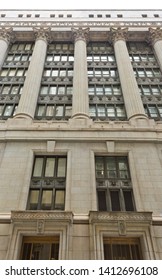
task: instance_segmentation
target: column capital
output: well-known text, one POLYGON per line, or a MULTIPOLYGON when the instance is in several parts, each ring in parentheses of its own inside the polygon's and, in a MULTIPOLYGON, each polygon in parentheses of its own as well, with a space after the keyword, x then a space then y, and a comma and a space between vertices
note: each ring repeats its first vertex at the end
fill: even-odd
POLYGON ((47 27, 34 27, 33 29, 36 40, 41 39, 47 41, 45 42, 50 42, 51 40, 51 36, 50 31, 51 33, 51 28, 47 27))
POLYGON ((162 40, 162 30, 159 26, 158 28, 149 28, 149 32, 148 41, 154 44, 158 41, 161 40, 162 40))
POLYGON ((9 28, 5 27, 0 27, 0 39, 1 39, 7 42, 8 43, 10 43, 11 39, 13 42, 14 38, 13 30, 10 26, 9 28))
POLYGON ((124 28, 118 27, 120 28, 111 28, 110 31, 110 37, 112 42, 114 43, 119 40, 121 40, 126 41, 127 39, 128 32, 128 28, 124 28))
POLYGON ((78 28, 74 28, 70 29, 72 30, 73 37, 75 42, 78 40, 82 40, 86 42, 87 42, 89 35, 90 28, 84 28, 84 29, 80 27, 77 29, 78 28))

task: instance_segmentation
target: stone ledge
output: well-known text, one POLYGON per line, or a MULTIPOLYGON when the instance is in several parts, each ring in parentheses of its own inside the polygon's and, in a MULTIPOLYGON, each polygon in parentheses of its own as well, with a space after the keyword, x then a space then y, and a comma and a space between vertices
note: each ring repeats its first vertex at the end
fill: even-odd
POLYGON ((144 223, 146 222, 151 224, 152 220, 152 212, 114 212, 100 212, 90 211, 89 217, 90 221, 90 223, 106 223, 112 221, 117 221, 115 222, 122 221, 131 222, 144 223))
POLYGON ((48 211, 11 211, 11 221, 15 223, 15 222, 28 221, 42 220, 57 221, 67 221, 72 223, 73 221, 73 216, 72 212, 66 212, 48 211))

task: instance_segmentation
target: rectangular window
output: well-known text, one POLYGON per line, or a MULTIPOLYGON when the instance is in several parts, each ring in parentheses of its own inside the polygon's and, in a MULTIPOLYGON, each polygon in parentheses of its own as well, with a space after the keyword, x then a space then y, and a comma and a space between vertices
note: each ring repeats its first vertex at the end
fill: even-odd
POLYGON ((148 116, 148 117, 152 118, 156 120, 160 120, 162 117, 162 105, 151 105, 147 104, 149 105, 145 105, 145 111, 148 116))
POLYGON ((121 156, 96 156, 95 160, 96 174, 96 181, 98 201, 98 207, 99 211, 135 211, 135 206, 133 196, 133 192, 131 182, 127 157, 121 156))
POLYGON ((27 208, 31 210, 64 210, 65 202, 65 193, 66 171, 66 164, 67 158, 63 156, 37 156, 34 161, 33 172, 32 176, 28 202, 27 208))
POLYGON ((106 237, 103 239, 104 247, 104 259, 107 260, 141 260, 142 258, 140 243, 139 239, 137 238, 110 238, 106 237))
POLYGON ((103 105, 95 104, 97 105, 91 105, 90 103, 89 111, 90 117, 95 118, 101 120, 115 120, 122 119, 120 120, 126 119, 126 112, 124 106, 124 105, 107 104, 103 105))
POLYGON ((40 237, 30 236, 24 236, 23 239, 21 253, 20 259, 25 260, 58 260, 59 256, 59 236, 49 236, 45 237, 45 236, 40 237))

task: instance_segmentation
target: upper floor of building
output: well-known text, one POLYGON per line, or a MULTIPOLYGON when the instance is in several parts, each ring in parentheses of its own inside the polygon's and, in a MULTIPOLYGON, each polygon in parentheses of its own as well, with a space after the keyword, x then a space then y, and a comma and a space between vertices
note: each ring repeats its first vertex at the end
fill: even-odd
POLYGON ((67 20, 71 18, 75 20, 85 20, 92 19, 109 20, 117 20, 122 18, 122 20, 131 20, 135 21, 144 20, 157 20, 157 18, 161 19, 162 17, 162 10, 155 10, 157 9, 152 10, 148 9, 144 10, 137 9, 137 10, 126 9, 128 10, 118 9, 100 9, 102 10, 96 9, 92 10, 82 9, 76 9, 72 10, 66 9, 65 10, 61 9, 54 10, 50 9, 43 10, 35 9, 37 10, 31 9, 24 9, 26 10, 21 9, 17 10, 1 9, 0 12, 0 17, 6 20, 12 20, 12 19, 16 21, 21 20, 23 17, 23 20, 27 19, 28 21, 31 17, 31 19, 42 20, 48 20, 61 19, 67 20))

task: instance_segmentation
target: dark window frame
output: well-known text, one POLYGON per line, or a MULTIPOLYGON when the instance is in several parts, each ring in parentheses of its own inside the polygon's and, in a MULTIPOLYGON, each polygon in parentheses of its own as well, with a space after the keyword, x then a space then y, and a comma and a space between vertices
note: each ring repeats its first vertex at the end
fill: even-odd
POLYGON ((141 246, 139 238, 122 238, 116 237, 118 238, 110 237, 104 237, 103 239, 104 255, 104 259, 107 260, 141 260, 143 259, 142 254, 141 246))
POLYGON ((27 209, 32 210, 64 210, 65 208, 66 183, 67 161, 67 157, 65 156, 35 156, 33 167, 29 192, 28 200, 27 205, 27 209), (53 175, 49 176, 46 176, 45 171, 48 163, 48 159, 52 159, 54 163, 53 162, 54 166, 53 175), (58 173, 59 161, 60 159, 64 159, 66 161, 65 164, 65 175, 63 176, 58 176, 57 171, 58 173), (35 168, 37 159, 41 159, 42 160, 41 167, 41 173, 39 176, 35 176, 34 173, 35 168), (45 192, 49 192, 51 201, 45 206, 44 205, 43 200, 43 196, 45 192), (59 192, 63 192, 62 193, 64 200, 60 205, 57 201, 57 204, 56 201, 57 195, 59 192), (35 195, 37 192, 37 201, 33 203, 32 202, 32 196, 35 192, 35 195))
POLYGON ((132 186, 131 181, 130 173, 127 156, 95 156, 96 178, 96 186, 98 202, 98 207, 99 211, 135 211, 135 204, 132 186), (108 171, 107 167, 108 161, 110 165, 113 164, 113 169, 108 171), (119 166, 123 164, 120 163, 124 163, 125 169, 120 170, 119 166), (99 159, 99 166, 103 167, 97 170, 97 162, 99 159), (100 174, 101 175, 97 175, 97 173, 100 174))
MULTIPOLYGON (((59 249, 60 237, 58 236, 24 236, 22 241, 22 245, 21 250, 20 259, 25 260, 38 260, 43 258, 40 258, 41 252, 44 246, 48 245, 48 254, 49 257, 48 260, 58 260, 59 258, 59 249)), ((45 253, 46 257, 47 255, 47 250, 45 253)))

